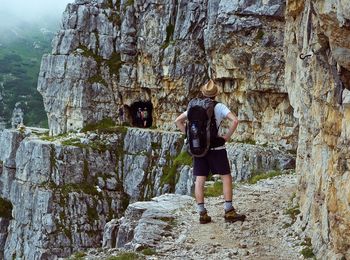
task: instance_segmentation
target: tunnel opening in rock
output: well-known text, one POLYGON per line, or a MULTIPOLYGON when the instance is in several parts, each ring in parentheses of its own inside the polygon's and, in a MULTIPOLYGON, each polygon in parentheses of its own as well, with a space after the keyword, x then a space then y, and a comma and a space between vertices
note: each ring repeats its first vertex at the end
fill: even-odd
POLYGON ((152 126, 153 120, 152 116, 153 108, 151 101, 137 101, 132 104, 129 111, 131 116, 132 121, 132 125, 138 127, 148 128, 152 126))

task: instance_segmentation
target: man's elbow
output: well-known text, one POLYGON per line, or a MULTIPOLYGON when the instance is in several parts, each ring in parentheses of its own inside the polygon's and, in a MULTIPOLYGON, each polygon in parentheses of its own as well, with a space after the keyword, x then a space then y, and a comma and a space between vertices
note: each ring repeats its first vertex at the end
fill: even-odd
POLYGON ((183 124, 181 119, 180 118, 176 118, 174 122, 177 127, 180 128, 182 124, 183 124))

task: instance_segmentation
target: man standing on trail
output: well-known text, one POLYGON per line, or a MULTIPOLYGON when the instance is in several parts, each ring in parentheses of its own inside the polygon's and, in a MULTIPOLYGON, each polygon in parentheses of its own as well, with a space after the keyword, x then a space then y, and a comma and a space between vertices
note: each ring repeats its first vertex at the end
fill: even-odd
MULTIPOLYGON (((208 214, 204 202, 204 186, 206 179, 210 172, 213 174, 220 174, 223 184, 223 193, 225 201, 224 208, 225 213, 224 218, 226 222, 244 221, 246 217, 245 215, 238 214, 235 210, 232 204, 232 177, 230 171, 230 167, 225 146, 224 144, 228 141, 236 129, 238 124, 238 118, 222 103, 216 102, 215 101, 214 112, 217 130, 221 123, 221 121, 225 119, 229 121, 229 129, 224 135, 220 136, 217 135, 216 139, 223 141, 218 146, 211 144, 209 149, 204 157, 193 157, 193 173, 196 177, 195 186, 195 195, 197 204, 198 212, 200 216, 199 220, 201 224, 203 224, 211 222, 211 218, 208 214)), ((204 97, 214 100, 219 91, 217 86, 213 80, 210 80, 200 88, 204 97)), ((188 111, 185 111, 176 118, 175 123, 182 132, 186 134, 186 124, 188 111)))

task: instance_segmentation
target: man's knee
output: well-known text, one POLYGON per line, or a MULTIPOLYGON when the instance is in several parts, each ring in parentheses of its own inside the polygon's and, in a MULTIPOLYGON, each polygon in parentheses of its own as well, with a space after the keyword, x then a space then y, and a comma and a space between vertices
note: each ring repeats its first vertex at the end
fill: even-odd
POLYGON ((202 186, 204 186, 206 180, 206 176, 196 176, 196 184, 202 186))
POLYGON ((225 175, 221 175, 221 178, 223 182, 232 182, 232 178, 231 174, 227 174, 225 175))

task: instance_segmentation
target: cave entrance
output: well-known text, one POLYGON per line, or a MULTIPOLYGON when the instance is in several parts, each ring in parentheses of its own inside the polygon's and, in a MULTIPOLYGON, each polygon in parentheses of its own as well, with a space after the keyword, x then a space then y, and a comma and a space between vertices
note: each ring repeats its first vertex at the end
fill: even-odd
POLYGON ((138 127, 147 127, 147 128, 152 126, 153 119, 152 116, 153 106, 151 102, 152 101, 138 101, 131 104, 130 109, 130 113, 132 120, 132 125, 138 127), (145 118, 142 118, 142 115, 147 115, 145 118))

